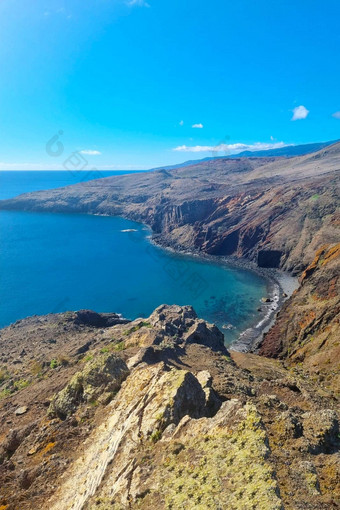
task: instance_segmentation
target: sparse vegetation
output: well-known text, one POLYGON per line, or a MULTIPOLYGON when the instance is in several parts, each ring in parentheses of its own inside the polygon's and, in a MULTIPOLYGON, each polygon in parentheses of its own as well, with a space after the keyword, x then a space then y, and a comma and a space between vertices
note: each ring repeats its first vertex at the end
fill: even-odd
POLYGON ((150 328, 153 326, 148 322, 147 321, 143 321, 139 323, 126 331, 125 332, 124 334, 127 336, 137 331, 143 327, 150 328))
POLYGON ((126 342, 122 341, 118 343, 114 346, 115 351, 121 351, 125 349, 125 343, 126 342))
POLYGON ((42 375, 43 368, 42 363, 36 360, 33 360, 30 366, 30 371, 33 376, 38 376, 38 377, 42 375))
POLYGON ((12 391, 8 388, 4 388, 4 389, 0 391, 0 400, 1 400, 6 397, 10 395, 11 395, 12 391))
POLYGON ((9 378, 9 374, 6 367, 2 368, 0 368, 0 384, 1 384, 6 380, 9 378))
POLYGON ((15 390, 18 391, 19 391, 25 388, 31 384, 31 381, 30 381, 26 379, 22 379, 15 381, 13 384, 15 390))
POLYGON ((162 436, 162 432, 159 430, 157 430, 153 432, 150 437, 150 440, 154 443, 158 442, 160 440, 162 436))
POLYGON ((50 368, 52 369, 56 369, 59 365, 58 361, 56 359, 52 359, 50 363, 50 368))

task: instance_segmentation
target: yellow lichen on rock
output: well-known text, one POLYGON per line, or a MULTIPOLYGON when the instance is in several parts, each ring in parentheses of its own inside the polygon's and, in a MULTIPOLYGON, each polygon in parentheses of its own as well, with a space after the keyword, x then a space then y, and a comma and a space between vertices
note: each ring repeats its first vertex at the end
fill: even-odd
MULTIPOLYGON (((170 453, 164 457, 162 465, 159 469, 159 479, 157 485, 160 490, 165 509, 172 510, 183 508, 190 510, 215 510, 219 509, 238 510, 256 509, 261 510, 278 510, 282 508, 281 501, 277 494, 278 490, 277 484, 266 458, 269 453, 265 431, 255 407, 250 405, 237 409, 239 402, 234 402, 234 407, 229 405, 223 407, 212 420, 212 428, 208 419, 192 420, 185 425, 182 433, 173 435, 183 444, 180 452, 170 453), (236 420, 236 426, 226 422, 236 420)), ((149 495, 141 506, 135 508, 146 508, 153 496, 149 495)))

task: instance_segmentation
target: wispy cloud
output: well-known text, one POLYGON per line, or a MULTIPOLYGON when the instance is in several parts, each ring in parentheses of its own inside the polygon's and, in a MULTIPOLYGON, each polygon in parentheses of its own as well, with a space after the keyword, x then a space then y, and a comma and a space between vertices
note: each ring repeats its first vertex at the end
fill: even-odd
POLYGON ((182 119, 179 123, 180 126, 183 126, 184 125, 184 121, 182 119))
POLYGON ((197 123, 199 124, 194 124, 193 123, 192 128, 196 128, 201 129, 204 127, 202 123, 197 123))
POLYGON ((127 5, 131 7, 150 7, 150 4, 144 0, 129 0, 128 2, 127 0, 127 5))
POLYGON ((299 106, 294 108, 293 111, 293 115, 291 120, 294 121, 299 120, 306 119, 309 113, 310 113, 308 109, 305 106, 301 105, 299 106))
POLYGON ((101 155, 101 152, 96 150, 81 150, 80 152, 81 154, 90 155, 101 155))
POLYGON ((289 145, 283 142, 269 143, 255 142, 257 143, 251 144, 236 143, 234 144, 224 144, 224 143, 214 146, 188 146, 184 145, 174 148, 173 151, 180 152, 191 152, 195 153, 202 152, 214 152, 212 153, 224 152, 236 154, 239 152, 247 150, 251 151, 255 151, 272 149, 281 148, 289 145))
POLYGON ((61 7, 61 8, 49 10, 49 11, 47 10, 43 13, 45 17, 47 17, 55 15, 61 15, 67 18, 68 19, 72 18, 72 15, 68 13, 64 7, 61 7))
POLYGON ((337 119, 340 119, 340 111, 338 111, 334 113, 333 112, 332 116, 337 119))

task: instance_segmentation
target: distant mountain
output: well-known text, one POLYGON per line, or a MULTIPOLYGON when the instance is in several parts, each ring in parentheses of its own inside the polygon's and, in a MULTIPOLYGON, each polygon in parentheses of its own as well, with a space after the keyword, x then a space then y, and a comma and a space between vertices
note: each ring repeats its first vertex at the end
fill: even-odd
POLYGON ((215 158, 211 161, 201 161, 181 168, 109 177, 62 188, 25 194, 13 199, 0 201, 0 209, 12 209, 32 211, 103 214, 122 216, 149 224, 161 244, 186 250, 199 250, 210 255, 235 256, 249 259, 265 267, 277 267, 299 274, 310 264, 321 245, 338 242, 336 207, 339 202, 337 187, 339 182, 340 156, 340 142, 312 153, 291 157, 253 157, 215 158))
POLYGON ((292 145, 280 148, 257 151, 244 151, 240 153, 232 155, 211 157, 194 160, 189 160, 179 164, 159 167, 152 170, 158 170, 162 169, 169 170, 198 164, 204 162, 220 159, 224 159, 258 157, 284 157, 289 158, 301 155, 312 153, 338 142, 338 140, 334 141, 322 142, 300 145, 292 145))

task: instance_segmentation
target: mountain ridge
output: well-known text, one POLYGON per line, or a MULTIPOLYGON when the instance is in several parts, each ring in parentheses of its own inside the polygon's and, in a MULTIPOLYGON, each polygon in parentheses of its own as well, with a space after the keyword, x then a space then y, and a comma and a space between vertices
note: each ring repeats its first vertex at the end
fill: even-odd
POLYGON ((254 151, 247 150, 234 155, 216 156, 208 157, 196 160, 189 160, 182 163, 153 168, 150 170, 162 170, 160 169, 169 170, 179 168, 209 161, 213 161, 219 159, 230 159, 244 157, 293 157, 298 155, 302 155, 314 152, 333 144, 339 142, 339 140, 333 140, 335 141, 323 142, 316 142, 312 143, 295 145, 293 144, 284 146, 284 147, 273 149, 269 149, 254 151))
POLYGON ((338 242, 338 228, 332 219, 338 208, 339 198, 340 142, 313 153, 292 158, 244 158, 220 159, 168 171, 163 169, 152 172, 109 177, 58 189, 21 195, 13 199, 0 202, 0 209, 14 209, 43 211, 119 215, 148 224, 152 228, 155 240, 161 244, 175 248, 222 256, 234 256, 251 260, 265 267, 277 267, 298 274, 313 260, 314 254, 321 244, 330 244, 338 242))

